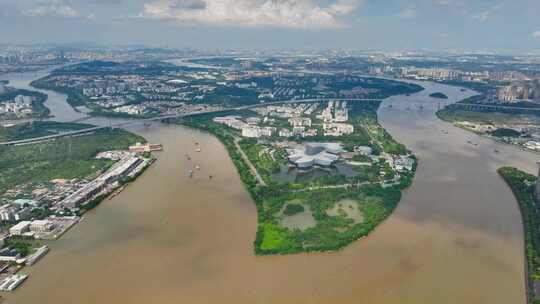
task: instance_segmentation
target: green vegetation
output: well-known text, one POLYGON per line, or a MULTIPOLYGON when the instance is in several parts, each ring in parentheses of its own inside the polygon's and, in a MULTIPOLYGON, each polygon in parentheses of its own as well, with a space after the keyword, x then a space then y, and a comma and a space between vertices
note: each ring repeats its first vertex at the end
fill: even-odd
POLYGON ((40 89, 51 90, 68 95, 67 96, 67 102, 73 107, 84 106, 89 99, 85 96, 83 94, 82 90, 80 90, 68 87, 61 86, 57 86, 52 82, 48 81, 47 77, 40 79, 31 82, 30 86, 40 89))
POLYGON ((32 254, 35 249, 42 246, 41 242, 31 237, 17 236, 11 236, 5 240, 5 247, 9 247, 15 249, 20 253, 22 257, 26 257, 30 254, 32 254))
MULTIPOLYGON (((43 118, 49 116, 50 111, 44 104, 48 97, 47 95, 39 92, 22 89, 16 89, 0 95, 0 103, 8 100, 12 100, 18 95, 35 97, 32 103, 32 109, 33 113, 25 118, 43 118)), ((9 119, 16 118, 20 117, 12 117, 8 115, 3 117, 9 119)))
POLYGON ((521 135, 521 133, 513 129, 505 128, 499 128, 494 131, 490 132, 491 135, 498 137, 520 137, 521 135))
POLYGON ((71 138, 63 138, 52 141, 30 145, 16 146, 4 146, 0 147, 0 190, 0 194, 17 185, 33 182, 43 182, 59 178, 67 179, 82 178, 106 169, 113 163, 109 160, 98 160, 93 158, 97 153, 110 150, 125 149, 136 142, 146 141, 141 137, 120 129, 105 129, 86 136, 71 138))
POLYGON ((523 172, 515 168, 507 167, 503 167, 497 171, 503 178, 513 191, 520 208, 524 227, 526 260, 527 264, 528 283, 528 294, 529 302, 536 303, 540 302, 540 295, 534 295, 534 283, 540 280, 540 205, 535 196, 535 186, 536 180, 535 176, 523 172))
POLYGON ((453 123, 466 121, 483 124, 511 124, 515 123, 522 124, 526 122, 540 123, 540 119, 536 116, 532 115, 515 114, 491 112, 468 111, 455 108, 446 107, 446 108, 441 110, 436 113, 438 117, 442 120, 453 123))
POLYGON ((448 99, 448 96, 440 92, 435 92, 437 93, 433 93, 429 95, 429 96, 433 98, 444 99, 448 99))
POLYGON ((50 121, 32 121, 34 122, 23 123, 15 125, 16 126, 6 127, 0 126, 0 141, 11 141, 20 140, 51 135, 69 131, 79 130, 92 127, 94 125, 73 123, 65 123, 50 121))
MULTIPOLYGON (((358 176, 348 177, 340 174, 322 176, 306 183, 297 183, 281 182, 273 178, 273 173, 287 163, 285 150, 271 143, 278 138, 272 138, 263 140, 243 139, 238 143, 267 185, 261 187, 251 173, 248 166, 242 159, 234 142, 239 135, 238 131, 213 122, 212 118, 218 115, 203 114, 182 119, 179 123, 195 128, 207 131, 216 136, 224 145, 237 169, 241 179, 256 204, 259 223, 254 244, 255 253, 260 255, 339 250, 354 241, 366 236, 391 214, 401 198, 401 191, 411 184, 415 172, 401 173, 399 183, 382 186, 386 182, 393 178, 396 173, 387 166, 375 162, 372 166, 358 167, 358 176), (335 205, 343 199, 349 199, 358 202, 358 208, 363 216, 363 220, 357 223, 343 212, 330 215, 335 205), (380 177, 380 171, 387 173, 384 177, 380 177)), ((377 153, 407 154, 406 147, 396 142, 377 122, 376 111, 380 102, 363 102, 350 104, 349 118, 356 128, 353 134, 337 137, 318 136, 307 139, 297 139, 297 141, 341 141, 350 152, 355 145, 369 145, 377 153)), ((220 113, 219 116, 232 115, 251 116, 256 115, 251 111, 220 113)))
POLYGON ((449 85, 465 88, 479 92, 485 94, 491 90, 492 90, 496 87, 495 86, 490 84, 479 82, 460 81, 454 80, 450 80, 452 81, 442 81, 442 83, 449 85))
POLYGON ((286 216, 291 216, 296 214, 301 213, 305 211, 305 208, 302 206, 304 205, 296 204, 287 204, 283 212, 283 214, 288 215, 286 216))

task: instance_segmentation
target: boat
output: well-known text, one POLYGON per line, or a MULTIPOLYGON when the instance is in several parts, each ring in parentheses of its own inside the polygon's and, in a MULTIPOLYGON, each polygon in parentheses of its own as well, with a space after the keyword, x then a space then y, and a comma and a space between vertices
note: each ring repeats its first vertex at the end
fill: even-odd
POLYGON ((193 175, 193 170, 189 170, 188 173, 189 171, 189 177, 192 177, 193 175))
POLYGON ((495 153, 499 153, 500 151, 496 149, 494 151, 495 153))
POLYGON ((196 165, 195 168, 196 170, 200 170, 200 166, 198 165, 196 165))
POLYGON ((202 149, 198 148, 194 151, 199 152, 201 152, 201 150, 202 149))
POLYGON ((3 291, 12 291, 18 287, 28 276, 27 274, 14 274, 4 279, 0 284, 0 290, 3 291))

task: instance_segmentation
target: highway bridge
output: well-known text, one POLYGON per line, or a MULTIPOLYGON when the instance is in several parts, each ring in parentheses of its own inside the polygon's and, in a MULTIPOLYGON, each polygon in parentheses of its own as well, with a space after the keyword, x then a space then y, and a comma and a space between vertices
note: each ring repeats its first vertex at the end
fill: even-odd
POLYGON ((352 99, 320 98, 318 99, 306 99, 282 101, 270 102, 256 104, 230 108, 208 111, 203 111, 184 114, 185 113, 177 114, 163 115, 145 119, 135 119, 118 123, 114 123, 106 126, 99 126, 51 135, 27 139, 4 142, 0 142, 0 146, 19 145, 24 145, 48 141, 63 137, 78 136, 92 133, 98 130, 109 128, 118 128, 125 127, 132 125, 142 124, 155 121, 163 121, 204 114, 209 114, 233 111, 238 111, 247 110, 255 108, 276 105, 291 104, 336 101, 359 102, 381 101, 378 99, 352 99))
POLYGON ((461 103, 455 103, 448 106, 451 108, 457 108, 469 111, 495 111, 500 110, 508 112, 533 113, 540 113, 540 107, 517 107, 511 106, 491 105, 483 104, 461 103))

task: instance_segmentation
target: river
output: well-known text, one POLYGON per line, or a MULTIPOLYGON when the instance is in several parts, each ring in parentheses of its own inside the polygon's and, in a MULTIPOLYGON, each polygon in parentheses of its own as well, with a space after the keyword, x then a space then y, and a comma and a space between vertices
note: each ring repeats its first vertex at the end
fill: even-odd
MULTIPOLYGON (((211 135, 179 126, 156 124, 131 130, 147 138, 150 142, 163 143, 165 150, 157 154, 158 162, 113 200, 107 200, 85 216, 85 220, 51 245, 51 251, 42 261, 27 269, 30 276, 22 286, 7 296, 7 303, 19 304, 100 303, 335 303, 417 304, 422 303, 525 303, 523 235, 518 207, 511 192, 495 171, 499 166, 512 165, 533 173, 535 169, 536 155, 474 135, 437 119, 434 114, 437 101, 427 96, 434 92, 444 92, 453 102, 472 94, 451 86, 423 83, 427 90, 410 96, 396 96, 385 100, 379 111, 381 122, 397 140, 407 145, 421 159, 413 186, 406 191, 395 213, 369 236, 336 253, 254 257, 252 244, 256 229, 256 210, 223 146, 211 135), (185 174, 196 165, 202 166, 192 179, 185 174), (194 140, 200 142, 202 153, 195 152, 194 140), (192 155, 189 161, 184 154, 192 155)), ((58 120, 69 121, 81 115, 65 106, 65 95, 47 91, 52 112, 58 120)), ((28 84, 21 80, 16 85, 23 87, 28 84)))

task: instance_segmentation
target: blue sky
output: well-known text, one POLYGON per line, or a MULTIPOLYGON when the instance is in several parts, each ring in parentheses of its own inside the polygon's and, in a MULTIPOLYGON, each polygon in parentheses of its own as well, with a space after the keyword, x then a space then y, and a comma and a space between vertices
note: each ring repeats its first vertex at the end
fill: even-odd
POLYGON ((140 44, 155 46, 206 48, 345 48, 350 49, 421 50, 425 49, 442 50, 456 49, 479 50, 516 50, 523 51, 540 49, 540 0, 263 0, 0 0, 0 43, 41 43, 92 42, 111 45, 140 44))

